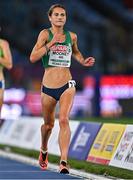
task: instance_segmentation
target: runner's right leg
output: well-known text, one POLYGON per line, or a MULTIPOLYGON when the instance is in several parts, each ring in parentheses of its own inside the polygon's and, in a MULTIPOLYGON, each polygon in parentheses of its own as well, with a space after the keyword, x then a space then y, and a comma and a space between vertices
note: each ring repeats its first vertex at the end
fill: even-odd
POLYGON ((42 139, 41 144, 41 148, 39 158, 39 162, 40 166, 43 170, 47 169, 48 161, 48 157, 47 146, 50 135, 52 131, 53 125, 54 127, 55 113, 55 109, 56 103, 57 103, 55 99, 43 93, 42 94, 41 96, 42 110, 44 120, 44 124, 41 127, 41 137, 42 139))

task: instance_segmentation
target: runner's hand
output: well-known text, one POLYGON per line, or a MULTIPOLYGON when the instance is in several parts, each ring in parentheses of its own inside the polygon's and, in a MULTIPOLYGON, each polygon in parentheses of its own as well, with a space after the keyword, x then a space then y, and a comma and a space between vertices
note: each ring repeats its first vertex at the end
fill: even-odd
POLYGON ((91 57, 88 57, 88 59, 87 57, 83 63, 83 66, 88 66, 86 67, 90 66, 93 66, 95 62, 95 58, 91 57))
POLYGON ((59 34, 61 33, 57 33, 53 36, 53 40, 52 38, 51 42, 54 46, 55 43, 61 43, 65 41, 65 35, 59 34))

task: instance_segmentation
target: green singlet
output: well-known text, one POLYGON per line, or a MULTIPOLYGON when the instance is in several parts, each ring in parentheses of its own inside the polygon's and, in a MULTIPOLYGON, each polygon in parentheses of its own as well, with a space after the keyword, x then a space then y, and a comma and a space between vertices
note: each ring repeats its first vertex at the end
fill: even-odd
MULTIPOLYGON (((42 57, 43 68, 44 67, 46 68, 51 67, 70 67, 71 63, 72 47, 72 42, 71 37, 69 31, 65 31, 64 29, 64 33, 66 37, 65 41, 62 43, 57 43, 50 48, 49 52, 47 52, 47 54, 42 57)), ((48 43, 49 42, 52 40, 53 36, 53 35, 50 29, 48 29, 49 35, 48 43)))

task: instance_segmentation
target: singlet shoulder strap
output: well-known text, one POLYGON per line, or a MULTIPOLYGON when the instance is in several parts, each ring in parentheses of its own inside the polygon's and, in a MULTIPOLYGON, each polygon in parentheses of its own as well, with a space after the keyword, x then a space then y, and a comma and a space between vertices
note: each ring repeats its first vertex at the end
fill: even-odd
POLYGON ((72 41, 71 36, 69 31, 65 30, 63 31, 65 32, 67 41, 72 45, 72 41))
POLYGON ((0 44, 0 57, 4 56, 3 55, 3 50, 0 44))
POLYGON ((51 32, 50 28, 48 29, 47 29, 49 34, 48 41, 49 42, 52 40, 53 36, 52 32, 51 32))

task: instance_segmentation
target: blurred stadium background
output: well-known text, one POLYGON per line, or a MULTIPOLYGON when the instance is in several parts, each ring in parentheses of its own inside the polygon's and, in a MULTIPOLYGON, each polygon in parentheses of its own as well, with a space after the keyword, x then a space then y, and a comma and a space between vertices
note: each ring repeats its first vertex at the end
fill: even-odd
MULTIPOLYGON (((77 82, 77 93, 74 102, 73 108, 71 112, 71 118, 84 117, 121 117, 125 116, 129 117, 133 117, 133 0, 127 0, 76 0, 58 1, 50 0, 47 1, 43 0, 0 0, 0 26, 2 27, 2 31, 0 37, 8 40, 10 44, 12 52, 14 65, 13 69, 9 72, 5 70, 6 82, 6 88, 2 113, 3 118, 9 117, 16 118, 23 115, 34 116, 41 116, 40 93, 40 88, 43 72, 44 70, 40 61, 32 65, 29 61, 29 56, 34 44, 35 44, 38 34, 43 28, 48 28, 49 24, 47 16, 47 11, 52 4, 59 3, 65 5, 68 12, 68 17, 66 27, 69 30, 78 34, 78 44, 81 51, 85 57, 90 56, 94 56, 96 60, 95 66, 90 69, 83 67, 74 60, 71 69, 74 78, 77 82)), ((56 116, 58 116, 58 107, 57 105, 56 116)))

